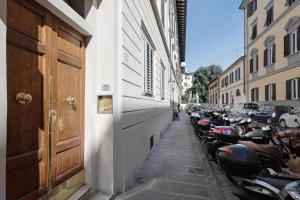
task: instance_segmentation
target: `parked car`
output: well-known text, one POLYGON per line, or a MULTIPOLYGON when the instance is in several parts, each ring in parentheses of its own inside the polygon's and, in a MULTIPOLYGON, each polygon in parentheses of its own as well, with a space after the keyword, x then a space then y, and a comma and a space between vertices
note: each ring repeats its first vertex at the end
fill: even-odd
POLYGON ((295 119, 297 119, 299 123, 300 121, 300 107, 297 107, 293 109, 288 113, 284 113, 286 114, 281 115, 279 122, 280 122, 280 126, 283 127, 297 127, 299 126, 297 122, 295 122, 295 119))
POLYGON ((214 110, 217 111, 228 111, 229 107, 228 105, 224 104, 217 104, 219 105, 215 105, 214 110))
POLYGON ((195 104, 192 103, 188 103, 185 107, 186 112, 188 112, 188 110, 195 104))
POLYGON ((257 112, 253 112, 253 118, 258 121, 260 121, 266 123, 275 123, 279 122, 279 120, 282 114, 289 113, 293 108, 289 106, 279 105, 262 105, 257 112))
POLYGON ((192 106, 188 109, 187 114, 190 115, 191 115, 192 112, 200 111, 203 110, 203 107, 198 105, 193 105, 195 106, 192 106))
POLYGON ((240 114, 250 115, 248 114, 252 112, 258 111, 259 107, 259 105, 254 103, 237 103, 239 104, 235 104, 231 109, 231 114, 236 116, 240 114))

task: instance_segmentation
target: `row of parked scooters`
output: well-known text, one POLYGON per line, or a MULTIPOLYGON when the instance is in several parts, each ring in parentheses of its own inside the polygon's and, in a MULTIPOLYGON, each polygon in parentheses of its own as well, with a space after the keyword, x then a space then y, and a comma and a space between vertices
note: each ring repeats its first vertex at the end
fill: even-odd
POLYGON ((263 127, 259 125, 248 116, 238 117, 231 116, 225 111, 216 111, 200 108, 190 114, 190 119, 195 129, 196 134, 203 144, 204 149, 208 153, 212 160, 219 164, 224 170, 229 180, 236 184, 248 192, 282 200, 300 200, 300 125, 298 121, 294 121, 299 124, 299 128, 287 129, 283 129, 277 124, 271 124, 263 127))

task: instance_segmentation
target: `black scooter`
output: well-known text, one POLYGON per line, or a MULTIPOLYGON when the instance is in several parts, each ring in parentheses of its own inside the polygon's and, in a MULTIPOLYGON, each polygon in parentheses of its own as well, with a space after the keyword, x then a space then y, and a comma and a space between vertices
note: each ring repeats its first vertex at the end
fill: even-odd
POLYGON ((216 130, 215 132, 210 132, 207 134, 211 137, 209 138, 208 138, 203 142, 205 150, 209 153, 212 158, 215 159, 216 158, 216 154, 219 148, 225 146, 232 144, 236 144, 242 141, 250 141, 254 143, 261 144, 268 144, 269 142, 269 135, 272 135, 272 130, 267 128, 266 127, 260 130, 250 131, 252 132, 247 133, 244 135, 240 135, 240 134, 236 128, 232 127, 225 127, 220 131, 216 130))
POLYGON ((291 172, 286 164, 291 159, 290 155, 294 156, 291 158, 300 157, 300 147, 293 147, 291 144, 291 138, 300 138, 300 129, 295 130, 291 130, 277 133, 275 137, 272 140, 273 145, 263 145, 247 144, 231 145, 220 148, 217 157, 220 164, 226 172, 231 181, 235 182, 245 190, 271 197, 280 199, 278 196, 281 190, 288 184, 295 181, 300 180, 300 174, 291 172), (289 139, 289 149, 288 151, 281 138, 285 137, 289 139))

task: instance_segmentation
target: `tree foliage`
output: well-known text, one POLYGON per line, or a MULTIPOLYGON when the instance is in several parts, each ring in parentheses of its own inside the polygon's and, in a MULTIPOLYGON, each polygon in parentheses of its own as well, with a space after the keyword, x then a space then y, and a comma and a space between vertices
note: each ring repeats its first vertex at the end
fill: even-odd
POLYGON ((194 73, 193 78, 193 84, 192 91, 195 95, 197 93, 199 97, 199 101, 203 103, 206 103, 208 100, 208 84, 214 79, 218 77, 219 77, 222 72, 222 68, 220 66, 216 65, 208 65, 210 66, 201 67, 194 73))

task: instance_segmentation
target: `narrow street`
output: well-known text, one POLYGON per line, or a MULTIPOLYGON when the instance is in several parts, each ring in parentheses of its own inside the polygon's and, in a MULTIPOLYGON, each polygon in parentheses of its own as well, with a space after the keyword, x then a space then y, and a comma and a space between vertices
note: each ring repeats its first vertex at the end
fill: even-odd
POLYGON ((202 149, 198 140, 194 134, 188 116, 184 114, 180 115, 181 120, 172 123, 159 143, 154 148, 135 178, 135 183, 132 184, 127 192, 116 198, 118 200, 165 200, 169 199, 175 200, 180 199, 189 200, 206 199, 227 200, 232 200, 236 199, 227 188, 227 180, 219 177, 218 173, 215 173, 209 164, 205 154, 202 149), (223 183, 218 182, 217 179, 223 180, 223 183))

